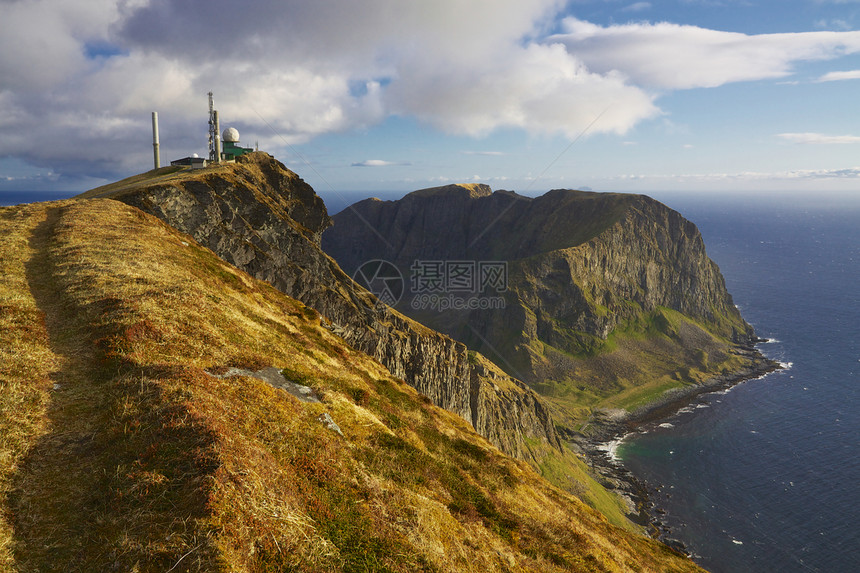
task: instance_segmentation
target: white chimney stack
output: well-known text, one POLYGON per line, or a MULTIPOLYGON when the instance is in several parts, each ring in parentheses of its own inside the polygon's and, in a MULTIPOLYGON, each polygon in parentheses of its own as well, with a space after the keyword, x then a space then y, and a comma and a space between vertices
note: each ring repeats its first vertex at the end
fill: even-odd
POLYGON ((159 170, 160 166, 159 134, 158 131, 158 117, 157 112, 153 111, 152 114, 153 147, 154 161, 154 168, 159 170))

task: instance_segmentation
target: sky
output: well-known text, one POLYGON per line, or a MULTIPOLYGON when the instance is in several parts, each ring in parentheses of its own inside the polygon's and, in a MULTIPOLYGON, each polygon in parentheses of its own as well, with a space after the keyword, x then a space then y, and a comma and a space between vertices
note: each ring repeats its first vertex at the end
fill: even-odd
POLYGON ((208 92, 213 91, 222 126, 238 128, 242 145, 268 151, 322 193, 357 191, 406 191, 451 183, 476 182, 533 195, 556 187, 635 192, 669 191, 694 192, 800 190, 860 193, 860 0, 653 0, 246 0, 0 0, 0 190, 81 191, 152 168, 151 111, 158 111, 162 164, 191 154, 208 155, 208 92))

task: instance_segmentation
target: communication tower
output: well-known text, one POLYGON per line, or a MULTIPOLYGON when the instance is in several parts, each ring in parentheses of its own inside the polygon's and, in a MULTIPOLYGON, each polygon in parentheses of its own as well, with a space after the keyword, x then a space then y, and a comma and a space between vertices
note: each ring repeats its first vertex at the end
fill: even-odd
POLYGON ((217 110, 214 109, 214 103, 213 92, 208 92, 209 104, 209 161, 220 162, 221 154, 220 129, 217 110))

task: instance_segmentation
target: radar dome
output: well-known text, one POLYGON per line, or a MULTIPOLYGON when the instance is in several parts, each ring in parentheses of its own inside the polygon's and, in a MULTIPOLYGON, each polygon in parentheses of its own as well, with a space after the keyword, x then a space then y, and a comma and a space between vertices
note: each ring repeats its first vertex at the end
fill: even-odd
POLYGON ((239 143, 239 131, 232 127, 229 127, 223 131, 222 139, 225 142, 239 143))

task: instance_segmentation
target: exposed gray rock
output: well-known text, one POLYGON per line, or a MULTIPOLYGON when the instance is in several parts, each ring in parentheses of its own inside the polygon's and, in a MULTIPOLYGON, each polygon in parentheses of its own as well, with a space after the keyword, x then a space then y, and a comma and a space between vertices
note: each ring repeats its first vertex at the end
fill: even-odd
POLYGON ((318 419, 322 423, 326 426, 326 428, 337 433, 343 438, 344 435, 341 429, 335 422, 328 412, 327 412, 320 415, 318 419))
POLYGON ((238 376, 252 377, 268 383, 273 387, 282 389, 295 397, 301 401, 309 403, 320 403, 319 397, 315 393, 312 388, 286 379, 281 370, 275 367, 268 367, 258 371, 254 371, 232 367, 222 374, 206 373, 211 376, 222 379, 238 376))

